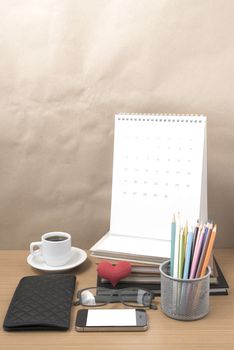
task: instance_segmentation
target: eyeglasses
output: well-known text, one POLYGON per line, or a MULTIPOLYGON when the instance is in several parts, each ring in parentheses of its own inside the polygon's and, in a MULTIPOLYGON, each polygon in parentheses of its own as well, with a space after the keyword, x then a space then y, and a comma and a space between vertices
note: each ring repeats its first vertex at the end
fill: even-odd
POLYGON ((80 305, 88 307, 96 307, 103 306, 109 303, 115 303, 120 302, 125 305, 131 307, 142 308, 146 308, 157 309, 156 303, 153 300, 155 296, 153 292, 144 289, 138 288, 111 289, 107 288, 97 287, 98 288, 92 287, 78 290, 77 295, 77 299, 74 303, 74 305, 80 305))

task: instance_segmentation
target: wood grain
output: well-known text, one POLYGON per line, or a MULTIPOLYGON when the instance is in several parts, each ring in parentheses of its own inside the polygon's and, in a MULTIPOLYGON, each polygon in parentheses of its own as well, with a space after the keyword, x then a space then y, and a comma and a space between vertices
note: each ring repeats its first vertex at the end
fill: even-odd
MULTIPOLYGON (((229 296, 214 296, 210 297, 210 312, 204 319, 197 321, 189 322, 175 321, 165 316, 160 309, 156 311, 152 310, 148 311, 149 321, 149 330, 145 332, 97 333, 78 333, 74 329, 75 316, 78 308, 73 306, 70 331, 64 332, 33 332, 11 333, 0 330, 0 348, 4 350, 13 350, 11 349, 27 350, 31 349, 38 350, 48 349, 55 350, 64 349, 71 350, 85 349, 110 350, 132 349, 137 350, 148 349, 156 350, 207 349, 234 349, 234 338, 233 334, 234 326, 234 296, 233 292, 234 278, 234 249, 219 249, 215 251, 215 255, 219 263, 230 286, 229 296)), ((31 268, 26 261, 27 251, 6 251, 0 251, 0 274, 1 278, 0 291, 0 320, 2 325, 9 304, 16 286, 23 276, 30 275, 41 274, 42 273, 31 268)), ((72 271, 77 274, 77 288, 81 288, 95 286, 96 282, 96 267, 93 259, 90 258, 81 266, 72 271)), ((160 300, 158 297, 158 307, 160 300)))

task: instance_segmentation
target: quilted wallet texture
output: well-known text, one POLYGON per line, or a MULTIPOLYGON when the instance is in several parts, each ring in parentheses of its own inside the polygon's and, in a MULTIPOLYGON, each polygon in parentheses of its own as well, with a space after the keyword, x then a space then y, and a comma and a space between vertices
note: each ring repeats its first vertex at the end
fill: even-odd
POLYGON ((8 331, 35 330, 68 330, 70 323, 70 316, 76 280, 76 276, 68 274, 48 274, 50 275, 29 276, 23 277, 20 281, 16 289, 10 304, 4 321, 3 328, 8 331))

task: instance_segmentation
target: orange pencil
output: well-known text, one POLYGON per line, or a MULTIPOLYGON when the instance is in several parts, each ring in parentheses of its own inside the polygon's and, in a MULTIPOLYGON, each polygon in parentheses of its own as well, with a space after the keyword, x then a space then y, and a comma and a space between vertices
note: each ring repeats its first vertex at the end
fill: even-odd
POLYGON ((214 243, 216 237, 217 225, 215 225, 211 233, 211 237, 210 238, 209 243, 206 254, 203 265, 201 270, 200 277, 202 277, 204 276, 209 262, 213 247, 214 243))

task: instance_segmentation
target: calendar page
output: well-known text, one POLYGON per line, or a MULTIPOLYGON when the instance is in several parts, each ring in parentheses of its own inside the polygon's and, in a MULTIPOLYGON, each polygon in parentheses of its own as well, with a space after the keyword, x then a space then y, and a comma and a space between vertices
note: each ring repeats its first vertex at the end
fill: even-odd
POLYGON ((170 240, 172 214, 179 212, 190 224, 194 224, 202 216, 203 220, 206 216, 206 203, 200 203, 206 199, 206 167, 203 163, 206 152, 206 118, 202 116, 152 115, 135 115, 117 114, 115 121, 115 131, 111 215, 110 232, 115 235, 125 235, 131 237, 166 240, 170 240))

